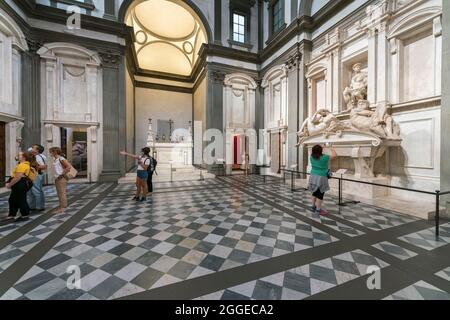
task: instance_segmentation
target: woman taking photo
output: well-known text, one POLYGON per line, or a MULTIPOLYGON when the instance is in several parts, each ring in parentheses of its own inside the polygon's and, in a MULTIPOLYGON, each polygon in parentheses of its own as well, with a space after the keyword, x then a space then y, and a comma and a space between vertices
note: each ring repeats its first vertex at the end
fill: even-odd
POLYGON ((68 180, 67 173, 69 173, 71 166, 69 162, 62 156, 62 151, 59 147, 54 147, 49 150, 50 154, 53 159, 53 166, 55 181, 55 186, 57 194, 59 201, 59 207, 56 213, 63 213, 67 207, 68 203, 67 202, 66 188, 68 180))
POLYGON ((28 152, 20 152, 17 158, 18 164, 13 171, 10 179, 5 186, 12 191, 9 198, 9 218, 15 218, 17 221, 26 220, 31 212, 27 200, 27 194, 32 188, 35 177, 36 179, 37 171, 31 167, 31 163, 34 162, 34 156, 28 152), (17 214, 20 209, 19 216, 17 214))
POLYGON ((151 163, 150 148, 146 147, 141 150, 141 155, 135 155, 128 153, 124 151, 120 152, 122 155, 134 158, 138 161, 138 165, 136 183, 137 191, 136 189, 136 194, 132 200, 143 202, 146 201, 147 194, 148 192, 148 188, 147 181, 149 173, 148 174, 148 169, 151 163))
POLYGON ((319 215, 325 215, 329 213, 327 211, 322 209, 322 205, 324 197, 325 192, 329 191, 330 189, 328 181, 329 177, 330 160, 336 159, 336 153, 334 149, 330 146, 330 155, 324 153, 324 147, 317 145, 312 148, 312 153, 310 157, 311 168, 312 167, 308 188, 311 193, 312 191, 312 211, 319 215))

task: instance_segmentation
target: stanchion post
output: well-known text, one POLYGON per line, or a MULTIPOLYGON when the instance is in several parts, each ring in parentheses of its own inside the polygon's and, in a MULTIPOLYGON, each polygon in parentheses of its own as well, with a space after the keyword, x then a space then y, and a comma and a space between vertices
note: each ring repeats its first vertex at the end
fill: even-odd
POLYGON ((438 190, 436 190, 436 204, 435 221, 435 226, 436 238, 439 238, 439 229, 440 211, 440 191, 438 190))
POLYGON ((340 178, 338 178, 338 199, 339 197, 338 201, 339 201, 338 205, 341 206, 342 204, 342 173, 340 178))
POLYGON ((291 191, 294 191, 295 189, 295 182, 294 177, 294 173, 292 170, 291 175, 291 191))

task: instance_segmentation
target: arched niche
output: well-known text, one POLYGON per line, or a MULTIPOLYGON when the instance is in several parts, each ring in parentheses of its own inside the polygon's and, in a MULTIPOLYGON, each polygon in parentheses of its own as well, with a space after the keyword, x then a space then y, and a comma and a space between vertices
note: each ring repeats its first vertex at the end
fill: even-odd
POLYGON ((243 73, 234 73, 226 75, 224 82, 224 105, 226 124, 226 128, 254 128, 255 116, 255 92, 257 85, 253 78, 243 73))
POLYGON ((308 86, 308 115, 312 115, 316 110, 326 108, 330 109, 328 105, 327 96, 327 86, 328 82, 327 75, 328 66, 325 62, 321 61, 310 66, 306 75, 308 86))
POLYGON ((8 37, 12 37, 12 44, 22 51, 28 51, 28 48, 25 36, 20 28, 12 18, 8 16, 6 12, 0 8, 0 33, 8 37))
POLYGON ((403 15, 399 15, 392 23, 387 34, 387 40, 389 41, 390 63, 391 68, 390 79, 391 83, 390 98, 391 102, 396 103, 406 103, 410 101, 425 99, 435 96, 439 96, 441 92, 442 46, 442 8, 438 6, 422 6, 407 12, 403 15))
MULTIPOLYGON (((5 11, 0 8, 0 121, 5 134, 4 139, 5 143, 2 147, 5 151, 1 161, 4 162, 4 168, 6 173, 10 172, 15 164, 15 157, 21 148, 22 134, 22 129, 24 125, 24 118, 22 112, 21 99, 22 93, 21 82, 21 75, 22 69, 21 58, 22 52, 28 51, 28 46, 24 35, 18 24, 5 11)), ((3 174, 0 178, 4 180, 3 174)))
POLYGON ((288 146, 288 107, 288 68, 284 65, 279 65, 273 67, 267 71, 262 80, 262 87, 264 91, 264 111, 265 125, 264 148, 263 162, 271 167, 271 172, 275 174, 279 174, 281 169, 286 167, 288 156, 287 144, 288 146))
POLYGON ((279 65, 273 67, 267 71, 263 78, 261 85, 264 91, 265 119, 266 128, 276 128, 288 125, 287 124, 287 95, 288 91, 287 78, 288 71, 286 65, 279 65))

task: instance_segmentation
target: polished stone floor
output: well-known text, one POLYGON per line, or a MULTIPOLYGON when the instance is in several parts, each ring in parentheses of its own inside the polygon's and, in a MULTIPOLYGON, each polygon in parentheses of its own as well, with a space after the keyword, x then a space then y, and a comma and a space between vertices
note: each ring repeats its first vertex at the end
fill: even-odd
MULTIPOLYGON (((325 217, 316 217, 309 210, 309 194, 303 190, 292 191, 278 179, 239 175, 202 181, 158 183, 152 199, 144 203, 130 201, 134 186, 130 184, 74 184, 69 187, 70 205, 65 214, 56 215, 51 209, 57 204, 53 187, 46 188, 49 211, 20 223, 0 222, 0 299, 257 299, 450 299, 450 223, 442 221, 440 238, 436 239, 432 222, 419 220, 365 204, 349 204, 343 207, 336 206, 336 198, 328 197, 325 202, 330 214, 325 217), (375 266, 380 269, 380 289, 368 290, 367 281, 371 275, 367 270, 375 266), (75 265, 80 272, 80 288, 69 289, 75 265)), ((7 212, 7 199, 6 195, 0 197, 0 212, 7 212)))

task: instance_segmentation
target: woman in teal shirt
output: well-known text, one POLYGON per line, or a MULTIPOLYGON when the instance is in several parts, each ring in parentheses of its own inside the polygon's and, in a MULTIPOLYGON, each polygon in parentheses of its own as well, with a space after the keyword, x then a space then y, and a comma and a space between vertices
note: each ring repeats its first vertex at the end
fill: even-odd
POLYGON ((322 153, 324 149, 321 145, 317 145, 313 147, 312 152, 310 159, 311 166, 312 168, 308 188, 311 193, 312 191, 312 209, 316 214, 321 215, 326 215, 328 212, 322 209, 322 204, 325 192, 329 191, 330 189, 328 181, 328 173, 330 165, 330 160, 332 160, 336 157, 336 153, 332 147, 330 147, 330 155, 322 153))

